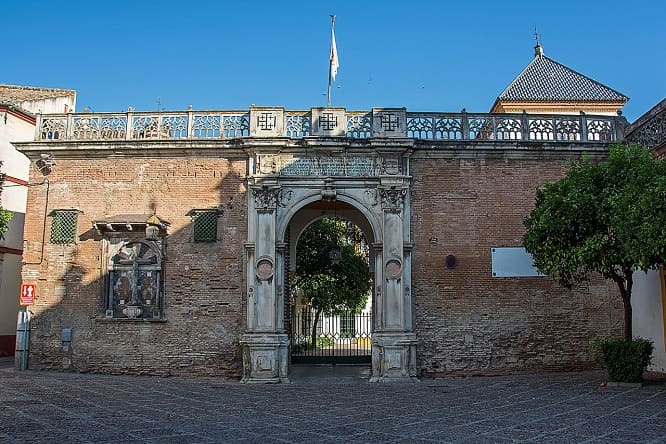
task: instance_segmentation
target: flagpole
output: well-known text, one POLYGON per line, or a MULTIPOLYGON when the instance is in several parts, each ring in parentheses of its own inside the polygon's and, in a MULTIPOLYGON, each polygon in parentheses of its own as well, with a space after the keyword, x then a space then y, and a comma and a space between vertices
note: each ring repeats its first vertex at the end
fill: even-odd
MULTIPOLYGON (((333 60, 334 54, 333 54, 335 42, 334 41, 334 31, 335 15, 331 15, 331 46, 329 58, 328 86, 327 91, 327 107, 331 107, 331 90, 332 80, 333 72, 332 74, 333 66, 333 60)), ((337 57, 337 54, 334 55, 337 57)))

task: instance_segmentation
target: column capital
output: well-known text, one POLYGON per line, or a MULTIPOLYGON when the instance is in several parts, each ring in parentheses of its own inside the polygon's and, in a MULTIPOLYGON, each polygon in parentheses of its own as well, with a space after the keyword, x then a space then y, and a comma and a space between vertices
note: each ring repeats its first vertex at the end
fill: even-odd
POLYGON ((407 191, 406 187, 391 186, 389 187, 380 186, 377 188, 381 198, 382 208, 385 210, 396 212, 400 212, 402 210, 404 201, 407 191))
POLYGON ((279 186, 271 185, 253 185, 251 189, 254 200, 255 207, 259 212, 261 210, 270 212, 278 207, 286 207, 291 200, 293 195, 293 191, 283 189, 279 186))

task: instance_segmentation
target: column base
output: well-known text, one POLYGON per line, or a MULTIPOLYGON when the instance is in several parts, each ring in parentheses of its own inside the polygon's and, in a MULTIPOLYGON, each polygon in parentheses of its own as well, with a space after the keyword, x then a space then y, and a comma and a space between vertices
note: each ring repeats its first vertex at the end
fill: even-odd
POLYGON ((379 333, 375 332, 372 336, 372 376, 369 382, 419 382, 416 373, 416 349, 417 341, 415 333, 407 332, 383 332, 379 333))
POLYGON ((240 343, 242 347, 243 363, 243 376, 241 380, 242 383, 289 383, 288 373, 289 351, 289 340, 288 335, 275 333, 246 333, 241 336, 240 343))

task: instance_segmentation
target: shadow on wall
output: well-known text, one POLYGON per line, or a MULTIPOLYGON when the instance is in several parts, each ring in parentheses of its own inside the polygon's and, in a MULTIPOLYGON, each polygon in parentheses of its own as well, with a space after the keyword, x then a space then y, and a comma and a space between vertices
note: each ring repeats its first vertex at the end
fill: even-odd
POLYGON ((239 338, 244 326, 244 305, 243 244, 247 236, 245 162, 215 158, 206 163, 186 159, 128 160, 127 172, 108 166, 117 173, 110 178, 97 178, 84 167, 62 161, 50 177, 51 195, 40 202, 49 208, 45 222, 41 218, 39 191, 32 190, 29 224, 40 228, 26 234, 29 247, 23 274, 24 282, 36 282, 37 300, 32 310, 29 369, 62 369, 85 372, 173 375, 202 375, 239 377, 242 370, 239 338), (65 227, 57 209, 77 209, 78 238, 74 243, 53 243, 48 240, 63 234, 65 227), (44 222, 46 231, 43 260, 39 260, 38 244, 44 222), (146 239, 146 226, 161 227, 155 240, 146 239), (154 225, 146 224, 152 213, 160 217, 150 220, 154 225), (166 234, 167 218, 173 228, 166 234), (131 175, 138 172, 139 180, 131 175))

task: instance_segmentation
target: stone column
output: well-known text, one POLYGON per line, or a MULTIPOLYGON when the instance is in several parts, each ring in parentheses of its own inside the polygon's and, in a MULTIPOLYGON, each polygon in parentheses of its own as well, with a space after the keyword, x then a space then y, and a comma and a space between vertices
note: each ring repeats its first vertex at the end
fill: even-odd
POLYGON ((282 196, 280 186, 270 185, 256 185, 251 188, 252 193, 248 207, 249 219, 249 232, 250 241, 247 247, 247 328, 240 341, 243 349, 243 375, 242 382, 254 383, 281 382, 288 382, 288 335, 284 333, 283 311, 278 284, 280 278, 282 258, 278 258, 276 246, 276 209, 282 196))
POLYGON ((408 381, 416 379, 416 337, 413 331, 411 316, 411 254, 405 254, 405 230, 408 226, 404 219, 403 209, 408 189, 401 183, 386 185, 379 185, 378 192, 381 197, 383 224, 382 253, 377 255, 375 292, 377 304, 375 312, 376 319, 372 345, 372 374, 371 382, 398 381, 408 381))

